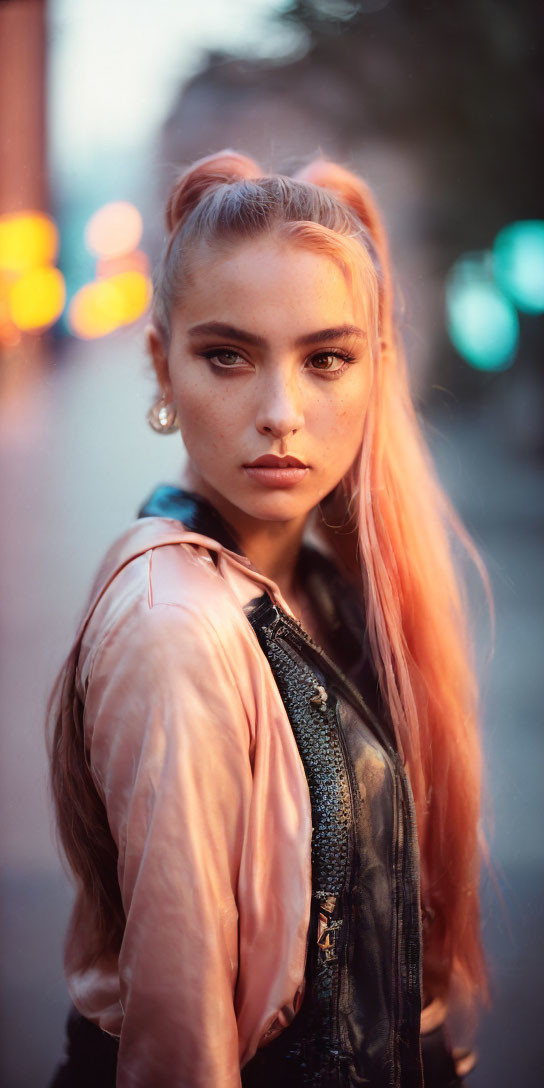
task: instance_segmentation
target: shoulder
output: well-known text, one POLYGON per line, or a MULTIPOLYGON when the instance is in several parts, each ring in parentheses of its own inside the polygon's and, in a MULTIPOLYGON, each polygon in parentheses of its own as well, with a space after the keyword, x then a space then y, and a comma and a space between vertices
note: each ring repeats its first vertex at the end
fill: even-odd
MULTIPOLYGON (((207 657, 210 645, 218 648, 247 637, 247 622, 239 605, 216 568, 214 560, 205 546, 183 540, 183 527, 178 525, 177 539, 170 541, 151 537, 146 542, 148 546, 127 559, 125 535, 114 543, 107 556, 108 569, 103 571, 102 578, 105 585, 86 622, 81 642, 78 671, 81 684, 85 685, 98 652, 112 644, 122 645, 126 659, 139 653, 166 654, 172 643, 187 657, 196 651, 207 657), (120 559, 116 569, 116 554, 120 559)), ((94 587, 100 592, 100 573, 94 587)), ((148 519, 162 524, 166 519, 148 519)))
POLYGON ((125 565, 109 584, 89 622, 82 647, 78 685, 84 707, 83 730, 93 775, 111 816, 124 810, 124 799, 136 789, 146 797, 161 794, 161 808, 183 780, 190 786, 210 769, 218 780, 211 758, 218 759, 220 779, 231 796, 225 767, 237 782, 243 767, 248 768, 257 717, 253 666, 232 604, 221 590, 212 571, 189 555, 169 555, 170 545, 136 557, 125 565))

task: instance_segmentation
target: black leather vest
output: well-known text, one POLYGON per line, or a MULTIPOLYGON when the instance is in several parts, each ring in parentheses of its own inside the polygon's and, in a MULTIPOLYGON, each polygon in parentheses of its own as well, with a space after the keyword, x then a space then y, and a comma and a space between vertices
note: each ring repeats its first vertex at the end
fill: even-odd
MULTIPOLYGON (((423 1088, 420 1042, 421 981, 421 917, 419 897, 419 864, 414 810, 410 786, 395 748, 391 727, 365 647, 365 625, 362 607, 333 564, 313 548, 302 548, 299 568, 334 640, 336 662, 342 660, 342 669, 265 593, 249 603, 245 612, 270 666, 290 720, 308 782, 312 811, 312 904, 305 975, 306 991, 300 1009, 286 1029, 258 1050, 241 1072, 242 1088, 363 1088, 423 1088)), ((188 528, 210 536, 234 551, 241 552, 234 535, 210 504, 199 496, 162 485, 140 510, 139 516, 154 515, 177 518, 188 528)))

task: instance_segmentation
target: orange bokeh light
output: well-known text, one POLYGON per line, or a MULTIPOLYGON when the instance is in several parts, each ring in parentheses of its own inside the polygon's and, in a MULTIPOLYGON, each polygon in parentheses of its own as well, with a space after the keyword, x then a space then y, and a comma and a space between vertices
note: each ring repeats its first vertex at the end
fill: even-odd
POLYGON ((83 339, 91 339, 101 337, 115 330, 122 322, 122 317, 124 309, 123 299, 118 289, 107 280, 85 284, 76 294, 71 301, 68 314, 70 327, 73 333, 83 339))
POLYGON ((112 258, 124 255, 137 248, 142 236, 143 227, 141 215, 136 207, 128 202, 119 201, 106 204, 96 211, 87 224, 85 231, 85 241, 88 248, 97 257, 112 258))
POLYGON ((0 216, 0 269, 9 273, 22 273, 33 267, 42 266, 54 261, 57 255, 59 246, 59 238, 57 226, 51 218, 42 212, 30 211, 11 213, 0 216))
POLYGON ((132 270, 118 273, 109 278, 108 282, 112 283, 120 292, 124 301, 123 324, 129 324, 135 321, 144 313, 151 298, 151 284, 149 278, 140 272, 132 270))
POLYGON ((107 277, 121 272, 132 271, 138 271, 148 276, 150 268, 150 262, 148 256, 141 250, 136 250, 132 252, 118 257, 104 258, 99 258, 96 263, 96 272, 97 278, 107 277))
POLYGON ((69 308, 69 324, 74 335, 84 339, 93 339, 107 335, 122 326, 137 320, 145 311, 151 296, 151 284, 149 278, 137 271, 127 271, 87 284, 81 288, 73 298, 69 308))
MULTIPOLYGON (((137 320, 146 310, 152 295, 149 257, 138 248, 143 228, 139 210, 129 202, 120 201, 106 204, 91 217, 85 231, 86 245, 97 257, 96 280, 82 287, 69 304, 68 323, 74 335, 87 339, 102 337, 137 320)), ((59 250, 59 233, 53 218, 39 211, 27 210, 0 216, 0 344, 9 345, 20 342, 21 332, 40 332, 56 322, 66 303, 66 290, 63 275, 53 266, 59 250)))
POLYGON ((55 322, 63 310, 66 294, 64 278, 58 269, 51 266, 31 268, 16 279, 8 290, 9 310, 12 321, 19 330, 28 332, 41 331, 55 322))

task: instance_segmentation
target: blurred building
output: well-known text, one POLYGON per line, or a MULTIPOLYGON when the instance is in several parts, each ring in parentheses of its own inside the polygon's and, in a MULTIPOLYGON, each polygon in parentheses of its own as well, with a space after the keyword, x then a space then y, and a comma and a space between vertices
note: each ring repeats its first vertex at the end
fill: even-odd
MULTIPOLYGON (((46 0, 8 0, 0 5, 0 216, 25 210, 46 212, 49 205, 46 118, 46 0)), ((42 362, 41 341, 36 335, 18 336, 6 331, 6 336, 0 337, 0 386, 3 399, 12 394, 16 396, 19 387, 29 381, 42 362)), ((7 322, 5 284, 0 267, 0 332, 7 322)))

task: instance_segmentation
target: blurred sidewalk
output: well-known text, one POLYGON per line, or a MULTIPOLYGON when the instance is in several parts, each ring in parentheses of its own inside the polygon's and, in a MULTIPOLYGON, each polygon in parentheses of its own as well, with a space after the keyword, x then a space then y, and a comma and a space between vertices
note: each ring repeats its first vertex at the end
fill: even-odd
POLYGON ((109 543, 135 518, 138 506, 158 481, 176 479, 183 458, 179 435, 163 438, 154 434, 144 420, 154 392, 142 346, 143 332, 137 326, 101 343, 63 345, 56 367, 21 400, 2 404, 0 463, 2 507, 0 586, 2 605, 0 682, 2 719, 0 804, 2 884, 2 981, 3 1003, 0 1082, 5 1088, 39 1088, 46 1083, 63 1047, 63 1027, 68 998, 62 972, 62 943, 72 896, 55 848, 47 793, 44 724, 46 701, 55 676, 69 648, 96 569, 109 543))
POLYGON ((542 980, 544 965, 544 794, 543 786, 544 756, 543 702, 544 590, 543 568, 544 538, 544 466, 522 458, 504 444, 506 428, 499 409, 473 415, 429 420, 428 438, 441 478, 480 551, 489 571, 496 613, 495 651, 488 664, 489 624, 482 591, 476 577, 470 582, 478 593, 473 596, 475 649, 479 664, 488 791, 493 830, 490 838, 491 858, 504 901, 502 907, 489 877, 483 876, 483 931, 490 970, 493 1007, 482 1017, 476 1039, 481 1061, 467 1081, 467 1088, 534 1088, 541 1084, 544 1053, 541 1024, 542 980))
MULTIPOLYGON (((68 649, 95 570, 108 544, 135 516, 138 505, 158 481, 175 481, 183 458, 178 434, 163 440, 151 432, 144 419, 153 391, 139 327, 98 345, 72 344, 57 367, 16 407, 4 406, 0 472, 3 500, 1 553, 2 717, 1 783, 3 940, 2 977, 4 1001, 1 1081, 5 1088, 39 1088, 46 1083, 62 1052, 63 1029, 68 1000, 62 973, 62 943, 72 895, 55 850, 47 797, 43 723, 46 699, 59 664, 68 649)), ((495 1004, 478 1033, 480 1065, 467 1082, 473 1088, 532 1088, 541 1082, 542 1049, 537 1018, 543 969, 542 934, 544 867, 542 780, 544 733, 541 727, 543 579, 544 471, 507 453, 492 417, 453 416, 431 419, 428 435, 442 478, 487 560, 498 610, 495 658, 483 673, 486 748, 495 825, 492 852, 495 864, 504 871, 503 889, 508 909, 507 922, 486 883, 484 931, 492 965, 495 1004)), ((477 644, 483 646, 489 634, 484 605, 477 607, 477 644)))

